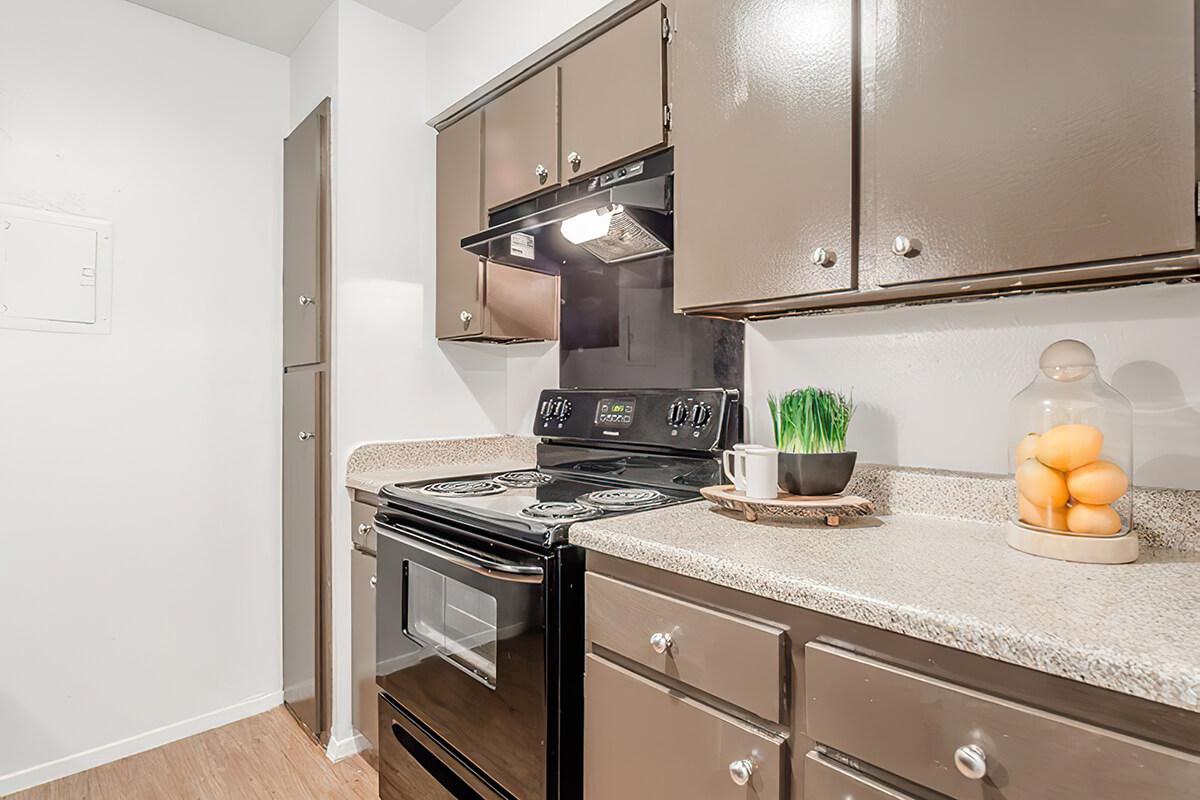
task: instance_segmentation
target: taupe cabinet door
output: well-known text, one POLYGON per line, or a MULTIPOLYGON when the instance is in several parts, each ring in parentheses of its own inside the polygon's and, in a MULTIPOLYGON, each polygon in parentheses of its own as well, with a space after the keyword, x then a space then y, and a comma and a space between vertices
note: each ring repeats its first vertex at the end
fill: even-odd
POLYGON ((851 247, 853 135, 852 74, 853 0, 690 0, 679 4, 677 29, 670 50, 672 125, 675 171, 675 307, 683 309, 846 289, 855 285, 851 247))
POLYGON ((1195 244, 1194 178, 1193 0, 1150 0, 1146 2, 1047 2, 1043 0, 876 0, 865 14, 874 45, 864 63, 864 262, 863 278, 887 284, 1128 257, 1189 249, 1195 244))
POLYGON ((604 168, 635 154, 662 145, 664 141, 664 94, 665 70, 662 5, 654 4, 566 57, 561 66, 561 116, 562 134, 561 161, 563 173, 567 180, 604 168))
POLYGON ((477 111, 441 131, 437 138, 436 173, 436 336, 441 339, 474 336, 483 332, 483 273, 480 259, 460 248, 461 238, 483 229, 481 156, 482 140, 482 112, 477 111))
POLYGON ((320 384, 322 373, 314 370, 286 372, 283 377, 283 487, 282 516, 283 538, 283 681, 284 699, 296 715, 315 736, 322 731, 317 695, 319 668, 319 538, 317 534, 318 506, 318 460, 323 449, 324 435, 319 428, 320 384))
POLYGON ((323 103, 306 118, 284 141, 284 216, 283 303, 283 347, 284 367, 319 363, 322 359, 321 318, 324 303, 321 268, 325 245, 323 194, 324 172, 324 148, 328 119, 328 105, 323 103))
POLYGON ((555 186, 559 183, 558 156, 558 69, 551 67, 536 74, 491 102, 484 108, 484 192, 486 208, 491 209, 555 186))
MULTIPOLYGON (((378 748, 378 689, 375 681, 376 667, 375 623, 376 615, 375 593, 376 557, 353 549, 351 553, 352 647, 352 665, 353 681, 352 718, 355 729, 370 741, 373 747, 378 748)), ((361 504, 355 503, 352 516, 357 526, 361 504)), ((367 506, 370 514, 375 510, 367 506)))

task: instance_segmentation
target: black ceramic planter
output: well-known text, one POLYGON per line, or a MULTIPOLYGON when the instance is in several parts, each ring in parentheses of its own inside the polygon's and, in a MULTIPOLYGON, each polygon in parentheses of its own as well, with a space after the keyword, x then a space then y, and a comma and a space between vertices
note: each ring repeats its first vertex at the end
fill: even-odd
POLYGON ((778 457, 779 484, 781 488, 790 494, 813 497, 835 495, 843 491, 851 479, 858 453, 851 452, 808 454, 779 452, 778 457))

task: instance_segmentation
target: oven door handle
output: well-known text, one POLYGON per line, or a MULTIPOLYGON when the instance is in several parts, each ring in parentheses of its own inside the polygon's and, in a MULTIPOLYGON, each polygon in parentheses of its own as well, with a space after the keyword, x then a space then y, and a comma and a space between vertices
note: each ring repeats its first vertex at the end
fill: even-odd
POLYGON ((544 578, 544 571, 542 567, 495 560, 471 551, 444 548, 417 536, 412 533, 382 522, 377 517, 374 524, 377 530, 387 536, 400 540, 406 545, 485 577, 506 582, 533 584, 541 584, 544 578))

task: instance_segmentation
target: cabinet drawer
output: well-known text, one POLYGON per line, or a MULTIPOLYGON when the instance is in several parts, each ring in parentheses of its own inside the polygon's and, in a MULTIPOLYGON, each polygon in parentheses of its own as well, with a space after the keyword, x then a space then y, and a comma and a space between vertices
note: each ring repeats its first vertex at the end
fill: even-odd
POLYGON ((703 607, 589 572, 586 576, 587 634, 590 641, 771 721, 783 721, 784 633, 779 629, 703 607), (669 645, 662 654, 656 651, 651 638, 665 634, 670 637, 669 645))
POLYGON ((739 721, 593 655, 587 655, 585 685, 585 800, 628 800, 633 797, 660 800, 776 800, 783 797, 783 741, 759 731, 739 721), (743 760, 752 764, 749 782, 740 786, 732 779, 732 766, 743 760))
POLYGON ((892 787, 887 786, 828 759, 815 752, 808 752, 804 769, 804 800, 917 800, 913 796, 892 787))
POLYGON ((1005 800, 1081 800, 1192 799, 1200 782, 1200 758, 907 671, 819 643, 809 643, 805 649, 805 687, 808 734, 812 739, 915 782, 960 800, 975 800, 1001 793, 1005 800), (956 750, 974 745, 986 759, 986 776, 975 780, 960 773, 955 763, 956 750))

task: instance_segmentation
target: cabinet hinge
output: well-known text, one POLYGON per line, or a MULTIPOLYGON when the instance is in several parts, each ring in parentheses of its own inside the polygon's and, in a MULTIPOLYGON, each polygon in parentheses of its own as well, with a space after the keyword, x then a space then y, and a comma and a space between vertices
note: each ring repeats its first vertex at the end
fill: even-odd
POLYGON ((672 129, 672 103, 666 103, 663 108, 663 124, 665 129, 670 130, 672 129))
POLYGON ((664 17, 662 20, 662 39, 668 43, 672 42, 673 36, 673 29, 669 18, 664 17))

